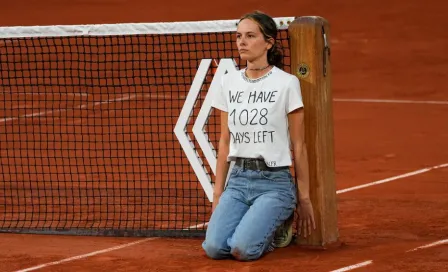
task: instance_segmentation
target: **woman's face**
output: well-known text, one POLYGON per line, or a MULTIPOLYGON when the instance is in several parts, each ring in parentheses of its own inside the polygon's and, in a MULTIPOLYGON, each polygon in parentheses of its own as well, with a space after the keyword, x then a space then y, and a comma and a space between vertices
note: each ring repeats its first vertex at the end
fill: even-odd
POLYGON ((238 25, 236 35, 236 39, 238 51, 241 59, 247 61, 252 62, 264 56, 267 56, 267 52, 272 46, 272 44, 265 40, 264 36, 259 27, 257 23, 256 23, 250 19, 243 19, 238 25))

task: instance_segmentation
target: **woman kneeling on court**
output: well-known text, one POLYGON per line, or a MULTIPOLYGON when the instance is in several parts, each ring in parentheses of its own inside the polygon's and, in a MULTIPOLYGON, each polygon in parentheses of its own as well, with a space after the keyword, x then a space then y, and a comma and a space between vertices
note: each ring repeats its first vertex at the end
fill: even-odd
POLYGON ((262 12, 255 12, 243 16, 238 25, 236 35, 237 46, 241 59, 247 62, 246 68, 228 73, 222 77, 221 85, 214 95, 212 106, 221 112, 221 129, 212 212, 203 246, 208 257, 215 259, 220 259, 232 257, 242 261, 255 260, 277 247, 284 247, 291 242, 293 217, 296 206, 299 215, 298 228, 305 236, 310 234, 314 224, 313 208, 309 198, 308 163, 304 139, 304 113, 300 86, 298 78, 282 70, 282 54, 275 40, 277 36, 277 26, 272 18, 262 12), (296 186, 289 169, 292 164, 291 148, 294 156, 294 167, 298 177, 296 186), (230 160, 235 162, 226 185, 230 160))

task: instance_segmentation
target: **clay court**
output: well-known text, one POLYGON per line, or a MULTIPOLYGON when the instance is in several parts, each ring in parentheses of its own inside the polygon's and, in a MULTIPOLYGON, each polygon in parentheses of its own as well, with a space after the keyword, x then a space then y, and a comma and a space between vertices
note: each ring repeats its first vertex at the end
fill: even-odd
MULTIPOLYGON (((120 0, 55 2, 47 0, 37 1, 16 0, 4 4, 0 12, 0 26, 11 26, 100 24, 234 19, 251 10, 260 9, 276 17, 317 15, 326 18, 331 26, 331 57, 338 221, 340 245, 326 250, 307 249, 294 245, 277 250, 256 262, 244 263, 232 260, 214 261, 207 258, 201 248, 202 238, 123 237, 103 236, 25 234, 0 233, 0 271, 300 271, 446 271, 448 266, 448 101, 446 82, 448 75, 448 36, 444 27, 448 24, 445 1, 415 1, 384 0, 372 1, 338 0, 330 1, 262 1, 188 2, 176 1, 169 4, 120 0)), ((25 101, 28 94, 1 94, 0 127, 2 165, 11 164, 5 157, 14 148, 1 130, 12 129, 17 137, 14 142, 25 141, 37 128, 23 116, 43 112, 39 128, 42 136, 62 131, 80 142, 76 125, 122 114, 130 122, 139 122, 128 117, 138 112, 148 117, 145 122, 161 123, 162 113, 164 124, 174 125, 177 115, 165 111, 167 105, 183 104, 185 96, 172 100, 171 95, 157 94, 135 101, 129 97, 91 93, 93 104, 83 96, 68 99, 62 94, 42 94, 33 108, 14 101, 25 101), (79 112, 64 110, 89 104, 88 110, 79 112), (158 108, 154 111, 145 113, 145 103, 158 108), (41 129, 47 120, 52 128, 41 129), (59 111, 47 113, 56 104, 59 111)), ((115 151, 130 149, 129 160, 112 159, 105 162, 84 160, 85 168, 80 172, 66 174, 81 180, 82 175, 96 172, 97 163, 117 165, 117 172, 97 177, 99 181, 92 193, 100 195, 106 180, 165 179, 162 175, 154 178, 122 174, 131 168, 126 164, 138 165, 137 173, 152 172, 150 158, 142 163, 146 153, 132 154, 133 144, 143 139, 124 136, 110 136, 124 145, 115 151)), ((199 211, 190 211, 198 216, 183 224, 179 218, 160 216, 157 229, 173 224, 181 228, 190 227, 189 221, 205 221, 209 210, 199 211)), ((148 213, 155 208, 148 202, 132 210, 120 209, 122 198, 114 197, 116 215, 148 213)), ((160 173, 167 173, 177 164, 182 153, 169 148, 168 154, 174 157, 160 173)), ((158 133, 158 139, 174 140, 173 132, 146 128, 139 132, 158 133)), ((81 146, 75 144, 68 150, 55 146, 61 156, 90 147, 88 141, 81 146)), ((191 204, 208 205, 205 195, 191 195, 191 204)), ((135 199, 144 199, 148 193, 142 190, 133 192, 135 199)), ((89 220, 89 213, 96 213, 94 209, 85 212, 86 218, 77 218, 78 222, 89 220)), ((1 167, 4 184, 14 182, 5 178, 6 167, 1 167)), ((60 221, 65 219, 55 215, 59 212, 56 207, 49 213, 60 221)), ((182 164, 190 179, 195 178, 188 166, 182 164)), ((1 203, 0 211, 8 211, 8 203, 1 203)), ((175 198, 177 193, 167 190, 165 194, 175 198)), ((102 124, 89 128, 101 130, 102 124)), ((108 124, 110 134, 115 124, 108 124)), ((174 203, 165 203, 169 210, 174 203)), ((96 156, 92 154, 83 154, 88 158, 96 156)), ((37 166, 34 161, 26 161, 31 165, 37 166)), ((83 199, 79 194, 70 197, 83 199)), ((38 199, 41 195, 28 195, 38 199)), ((96 148, 102 148, 98 142, 96 148)))

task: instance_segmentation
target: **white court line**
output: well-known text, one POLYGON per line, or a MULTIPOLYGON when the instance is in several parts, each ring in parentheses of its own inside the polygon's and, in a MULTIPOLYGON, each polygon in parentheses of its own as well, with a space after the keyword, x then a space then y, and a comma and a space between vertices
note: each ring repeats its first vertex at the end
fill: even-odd
MULTIPOLYGON (((337 98, 332 101, 341 102, 356 102, 379 103, 399 103, 422 104, 439 104, 448 105, 448 101, 426 101, 404 100, 392 100, 370 99, 339 99, 337 98)), ((78 109, 78 107, 73 108, 63 109, 58 110, 42 112, 29 114, 16 117, 11 117, 0 119, 0 123, 12 121, 21 118, 40 116, 49 114, 53 113, 64 112, 70 110, 78 109)), ((167 99, 171 99, 174 97, 171 95, 149 94, 141 97, 149 98, 153 98, 160 99, 160 98, 167 99)), ((117 101, 123 101, 123 99, 119 100, 110 100, 98 102, 94 104, 94 106, 102 104, 105 104, 117 101)), ((70 95, 88 96, 88 93, 80 93, 78 94, 72 94, 70 95)), ((22 93, 25 94, 40 95, 46 93, 22 93)), ((79 107, 81 109, 87 108, 89 104, 86 104, 79 107)), ((183 95, 177 97, 177 99, 183 99, 186 97, 183 95)), ((133 98, 137 96, 138 95, 134 95, 133 98)), ((130 100, 130 98, 126 100, 130 100)))
MULTIPOLYGON (((92 104, 85 104, 80 106, 79 108, 82 109, 86 108, 89 106, 94 106, 94 107, 99 105, 112 103, 115 102, 131 100, 132 99, 138 97, 138 95, 128 95, 130 96, 125 96, 115 99, 111 99, 94 103, 92 104)), ((144 97, 143 95, 142 97, 144 97)), ((77 109, 76 107, 75 109, 77 109)))
POLYGON ((406 251, 406 252, 410 252, 415 251, 421 249, 423 249, 433 247, 444 244, 448 244, 448 239, 444 239, 444 240, 437 241, 432 243, 415 248, 411 250, 406 251))
POLYGON ((54 112, 64 112, 70 109, 59 109, 61 110, 53 111, 39 112, 30 114, 22 115, 18 117, 12 117, 0 119, 0 123, 12 121, 17 120, 21 118, 25 118, 29 117, 40 116, 50 114, 54 112))
POLYGON ((374 261, 370 260, 368 261, 367 261, 353 265, 352 265, 335 270, 330 271, 332 272, 342 272, 352 270, 369 265, 373 263, 373 262, 374 261))
MULTIPOLYGON (((343 268, 331 271, 332 272, 340 272, 347 271, 355 269, 372 264, 374 262, 371 260, 364 262, 353 265, 348 266, 343 268)), ((444 240, 437 241, 432 243, 415 248, 411 250, 406 251, 406 252, 410 252, 422 249, 433 247, 444 244, 448 244, 448 239, 444 239, 444 240)))
MULTIPOLYGON (((72 257, 52 262, 39 265, 21 270, 14 271, 17 272, 25 272, 32 271, 51 266, 76 260, 82 259, 101 254, 106 253, 120 249, 128 247, 149 241, 159 239, 159 237, 149 237, 151 238, 147 238, 129 243, 124 244, 117 246, 85 254, 72 257)), ((200 224, 191 226, 183 230, 185 230, 192 229, 207 225, 209 223, 208 222, 200 224)))
POLYGON ((92 94, 86 93, 62 93, 56 92, 56 93, 38 92, 0 92, 0 94, 15 95, 57 95, 76 96, 89 96, 92 94))
POLYGON ((51 266, 76 260, 82 259, 93 256, 105 253, 128 247, 145 242, 156 239, 158 237, 151 237, 153 238, 148 238, 117 246, 85 254, 72 257, 64 259, 57 261, 47 263, 24 269, 15 271, 16 272, 25 272, 32 271, 51 266))
POLYGON ((409 104, 431 104, 448 105, 448 101, 429 101, 409 100, 403 100, 383 99, 352 99, 336 98, 332 101, 339 102, 351 102, 372 103, 388 103, 409 104))
POLYGON ((208 222, 203 223, 192 226, 188 227, 189 228, 185 228, 182 230, 188 230, 200 228, 204 227, 208 225, 208 222))
POLYGON ((89 104, 85 104, 75 107, 71 108, 40 112, 23 115, 16 117, 12 117, 0 119, 0 123, 12 121, 17 120, 23 118, 39 116, 48 115, 54 113, 60 113, 71 110, 75 110, 89 108, 87 107, 92 106, 94 107, 99 105, 112 103, 114 102, 125 101, 130 100, 137 97, 141 97, 145 98, 149 97, 152 98, 152 95, 148 94, 150 95, 142 95, 144 96, 136 95, 130 95, 114 99, 107 100, 93 103, 89 104))
POLYGON ((441 168, 448 167, 448 163, 444 164, 442 164, 435 166, 422 169, 407 173, 393 177, 365 184, 348 188, 339 190, 335 193, 339 194, 347 192, 364 188, 380 184, 399 179, 423 173, 436 169, 441 168))
MULTIPOLYGON (((164 99, 170 99, 171 101, 176 100, 184 99, 186 97, 182 95, 183 96, 174 97, 171 95, 149 94, 146 95, 135 95, 125 96, 120 98, 107 100, 98 102, 91 104, 84 104, 77 107, 64 109, 55 110, 42 112, 33 113, 19 116, 17 117, 12 117, 4 118, 0 119, 0 123, 12 121, 22 118, 32 117, 37 116, 41 116, 50 114, 55 113, 59 113, 71 110, 84 109, 90 106, 94 107, 98 105, 107 104, 115 102, 130 100, 137 97, 145 98, 164 99)), ((201 96, 201 98, 205 98, 203 97, 201 96)))
MULTIPOLYGON (((342 102, 375 103, 386 103, 409 104, 429 104, 448 105, 448 101, 436 101, 414 100, 410 100, 378 99, 368 99, 346 98, 334 98, 333 101, 338 102, 342 102)), ((33 95, 57 95, 78 96, 91 96, 96 94, 84 93, 61 93, 55 92, 57 93, 33 92, 0 92, 0 94, 7 94, 14 95, 12 94, 33 95)), ((174 97, 172 95, 168 95, 152 94, 151 97, 154 98, 165 98, 165 99, 174 97)), ((177 96, 177 98, 185 99, 186 98, 185 94, 180 96, 177 96)), ((214 61, 217 66, 216 59, 214 61)))

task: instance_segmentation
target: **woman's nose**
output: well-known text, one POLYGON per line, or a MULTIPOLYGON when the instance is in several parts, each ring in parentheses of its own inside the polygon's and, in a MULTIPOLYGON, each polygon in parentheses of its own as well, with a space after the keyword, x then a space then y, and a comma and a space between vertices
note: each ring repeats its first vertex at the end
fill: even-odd
POLYGON ((246 45, 246 43, 245 38, 241 37, 243 38, 240 38, 239 44, 241 45, 239 46, 246 45))

